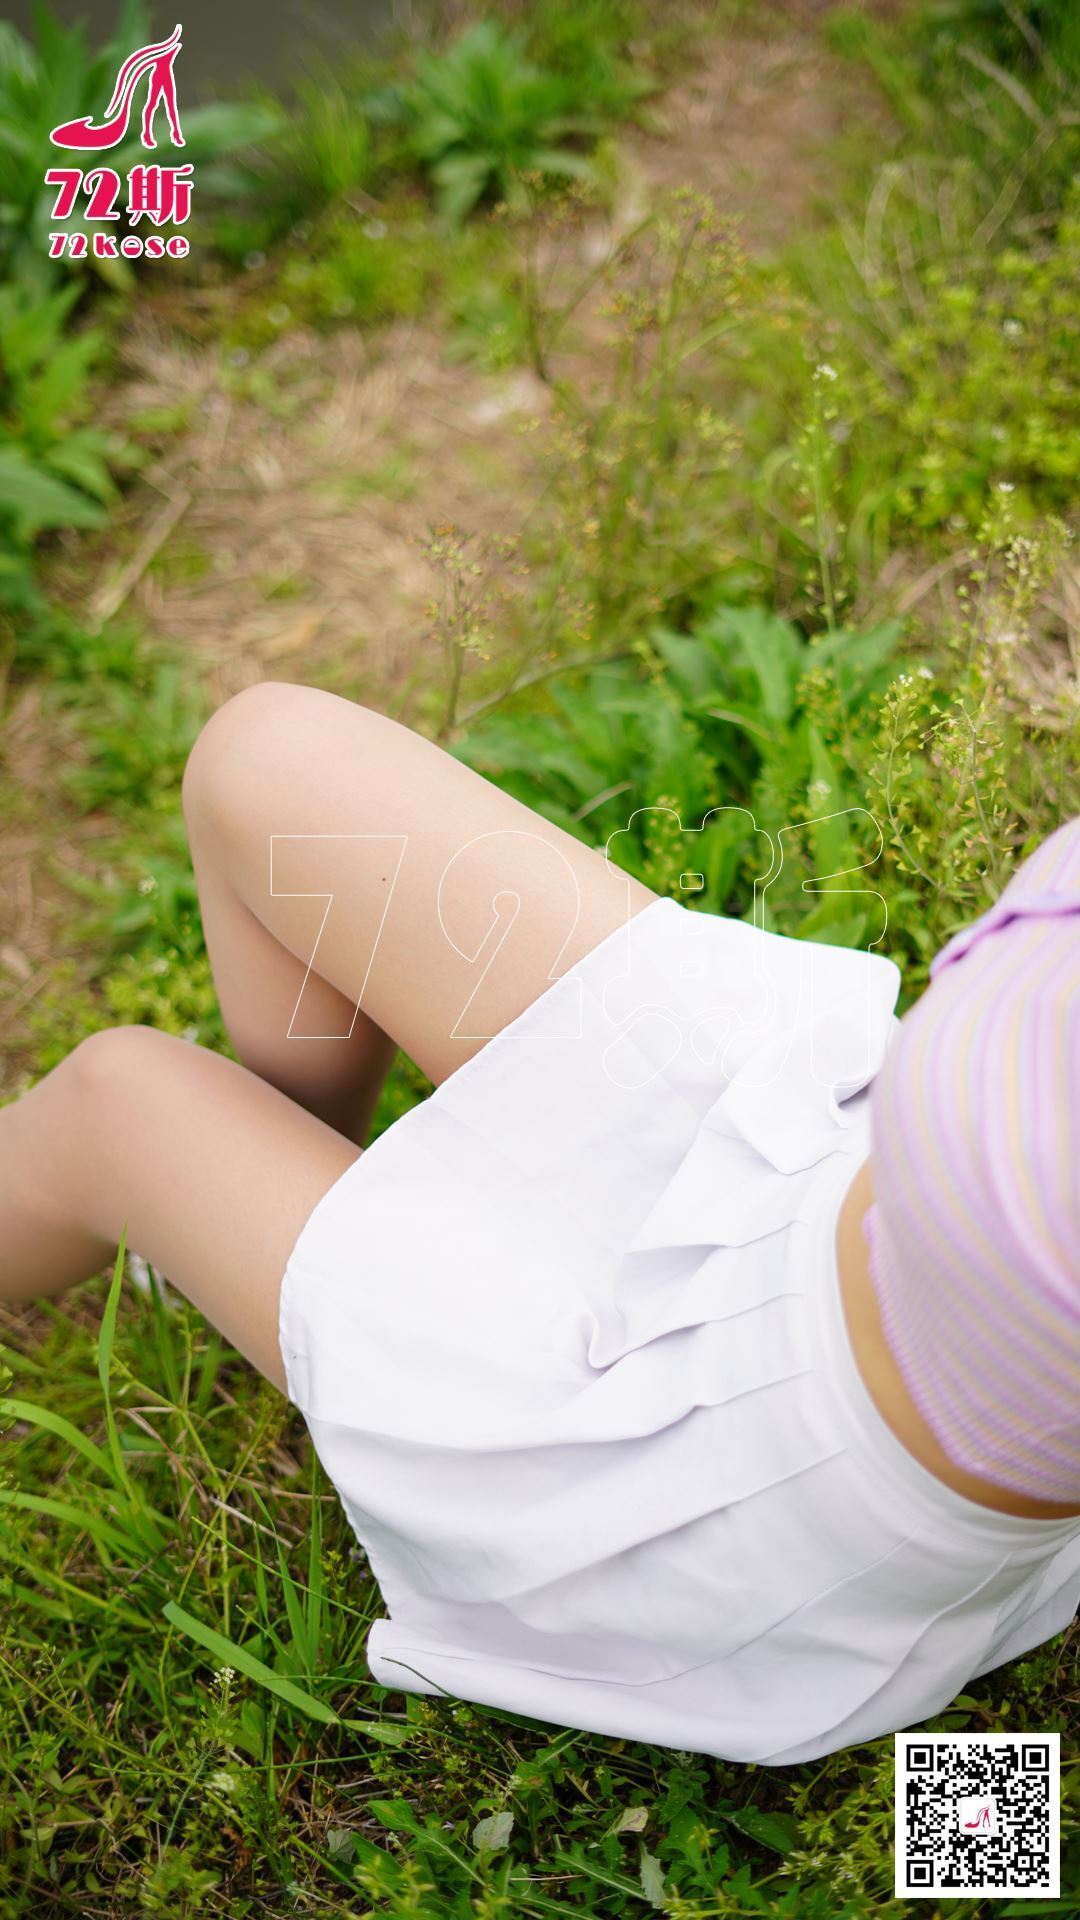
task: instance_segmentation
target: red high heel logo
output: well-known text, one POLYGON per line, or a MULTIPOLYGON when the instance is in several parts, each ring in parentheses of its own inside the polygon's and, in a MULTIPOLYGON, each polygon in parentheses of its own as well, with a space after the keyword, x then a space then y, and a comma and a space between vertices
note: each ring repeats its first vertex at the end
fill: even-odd
POLYGON ((184 146, 177 105, 174 63, 181 46, 182 27, 179 23, 166 41, 139 48, 126 59, 119 70, 104 121, 95 127, 91 116, 71 120, 52 129, 49 139, 57 146, 85 151, 100 151, 116 146, 127 135, 135 92, 140 80, 148 75, 148 87, 142 115, 141 140, 144 147, 154 147, 153 123, 159 107, 164 107, 173 146, 184 146))

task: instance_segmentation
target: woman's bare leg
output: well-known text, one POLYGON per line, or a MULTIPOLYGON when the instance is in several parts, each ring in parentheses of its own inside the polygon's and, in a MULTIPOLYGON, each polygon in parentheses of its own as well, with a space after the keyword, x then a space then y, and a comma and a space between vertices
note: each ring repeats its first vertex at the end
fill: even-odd
POLYGON ((125 1223, 128 1247, 153 1262, 283 1393, 286 1389, 277 1331, 280 1278, 302 1226, 321 1196, 357 1156, 356 1147, 240 1065, 188 1042, 138 1025, 94 1034, 17 1101, 0 1110, 0 1302, 23 1302, 84 1280, 112 1260, 125 1223))
MULTIPOLYGON (((385 1065, 398 1044, 437 1082, 483 1046, 566 969, 656 896, 417 734, 378 714, 316 690, 268 683, 238 696, 209 721, 190 758, 184 798, 211 956, 226 1021, 244 1066, 140 1027, 94 1036, 0 1116, 0 1300, 26 1300, 88 1278, 110 1259, 126 1221, 129 1246, 153 1262, 277 1385, 285 1387, 277 1335, 280 1275, 314 1203, 351 1163, 385 1065)), ((357 1246, 357 1285, 363 1285, 363 1247, 357 1246)))
POLYGON ((655 898, 649 889, 407 727, 337 696, 302 686, 265 682, 233 698, 213 716, 194 747, 185 778, 185 810, 209 949, 224 1015, 241 1059, 340 1128, 352 1102, 366 1100, 394 1045, 402 1046, 436 1084, 465 1061, 599 941, 655 898))
POLYGON ((358 1013, 331 984, 312 972, 305 987, 306 966, 274 937, 238 895, 229 878, 219 837, 194 789, 203 785, 203 776, 194 777, 202 749, 186 784, 189 835, 205 938, 226 1030, 239 1061, 359 1146, 365 1143, 381 1086, 396 1051, 395 1043, 365 1013, 358 1013), (292 1015, 303 988, 307 1033, 332 1037, 288 1037, 292 1015))

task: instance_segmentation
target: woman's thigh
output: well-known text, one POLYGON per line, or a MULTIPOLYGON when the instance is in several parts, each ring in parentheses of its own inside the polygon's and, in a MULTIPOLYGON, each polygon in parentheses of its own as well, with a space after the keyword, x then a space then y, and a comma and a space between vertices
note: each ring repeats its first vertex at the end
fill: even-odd
MULTIPOLYGON (((185 807, 192 839, 225 869, 234 893, 291 954, 363 1012, 439 1082, 498 1033, 576 961, 656 897, 649 889, 414 731, 374 711, 317 689, 266 682, 233 698, 208 722, 193 751, 185 779, 185 807)), ((290 1035, 319 1033, 316 995, 302 990, 288 1017, 290 1035)))
MULTIPOLYGON (((286 1386, 278 1335, 280 1283, 289 1255, 318 1200, 357 1158, 357 1147, 246 1068, 197 1045, 144 1027, 130 1026, 95 1034, 25 1096, 24 1129, 34 1127, 48 1146, 49 1188, 26 1197, 46 1222, 61 1210, 107 1245, 116 1245, 125 1227, 127 1248, 150 1261, 216 1325, 231 1343, 284 1393, 286 1386)), ((356 1286, 364 1286, 364 1248, 357 1243, 356 1286)))

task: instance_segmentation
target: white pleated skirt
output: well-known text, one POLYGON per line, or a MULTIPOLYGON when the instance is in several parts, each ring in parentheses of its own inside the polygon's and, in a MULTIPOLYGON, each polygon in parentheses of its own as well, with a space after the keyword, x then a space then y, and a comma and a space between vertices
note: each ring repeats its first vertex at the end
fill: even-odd
POLYGON ((547 1722, 747 1762, 793 1764, 918 1723, 946 1706, 969 1680, 1060 1632, 1080 1602, 1080 1523, 998 1515, 947 1488, 909 1455, 880 1416, 856 1368, 839 1292, 834 1230, 845 1193, 870 1150, 867 1090, 896 1032, 897 966, 879 955, 790 939, 660 898, 613 933, 365 1152, 317 1203, 283 1275, 279 1336, 289 1391, 377 1579, 386 1611, 370 1628, 366 1653, 374 1680, 405 1692, 442 1693, 547 1722))

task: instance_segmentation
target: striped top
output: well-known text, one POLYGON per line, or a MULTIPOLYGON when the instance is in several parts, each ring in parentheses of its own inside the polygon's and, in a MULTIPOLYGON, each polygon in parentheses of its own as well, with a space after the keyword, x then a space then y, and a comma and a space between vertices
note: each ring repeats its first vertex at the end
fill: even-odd
POLYGON ((1016 870, 995 904, 946 943, 930 966, 930 987, 904 1018, 871 1088, 870 1105, 875 1202, 862 1221, 884 1334, 915 1405, 955 1465, 1036 1500, 1080 1502, 1080 815, 1060 827, 1016 870))

